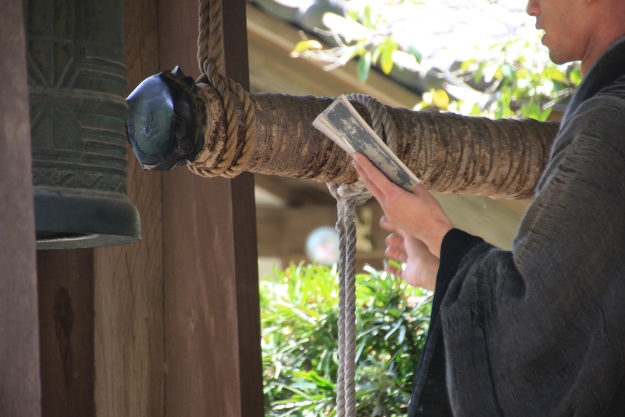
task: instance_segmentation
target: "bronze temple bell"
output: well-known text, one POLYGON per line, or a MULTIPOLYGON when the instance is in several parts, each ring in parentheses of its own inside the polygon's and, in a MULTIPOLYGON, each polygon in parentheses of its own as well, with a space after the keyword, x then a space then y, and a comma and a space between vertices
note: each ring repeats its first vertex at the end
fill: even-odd
POLYGON ((123 0, 24 0, 28 42, 27 50, 32 144, 32 170, 35 193, 35 212, 38 249, 59 249, 93 247, 128 243, 141 239, 139 212, 126 197, 126 147, 125 122, 128 116, 128 107, 125 101, 126 82, 124 61, 123 0))

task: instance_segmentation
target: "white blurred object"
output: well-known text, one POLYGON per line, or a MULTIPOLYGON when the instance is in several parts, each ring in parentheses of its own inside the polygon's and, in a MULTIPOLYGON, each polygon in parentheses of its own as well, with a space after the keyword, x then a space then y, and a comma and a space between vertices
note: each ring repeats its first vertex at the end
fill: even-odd
POLYGON ((327 226, 323 226, 312 231, 309 235, 306 242, 306 252, 309 259, 314 262, 320 264, 330 266, 336 263, 339 258, 339 237, 338 233, 334 228, 327 226))

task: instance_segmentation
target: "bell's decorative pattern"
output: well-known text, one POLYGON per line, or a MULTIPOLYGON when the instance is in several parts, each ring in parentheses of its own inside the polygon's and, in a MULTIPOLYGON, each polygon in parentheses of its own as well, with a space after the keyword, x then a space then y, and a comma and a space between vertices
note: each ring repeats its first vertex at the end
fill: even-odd
POLYGON ((141 236, 137 210, 126 197, 126 147, 125 122, 129 113, 125 98, 126 81, 125 77, 123 31, 123 5, 121 0, 26 0, 25 4, 27 20, 28 42, 27 58, 28 62, 33 166, 33 183, 35 187, 35 206, 38 248, 67 248, 100 246, 133 242, 141 236))

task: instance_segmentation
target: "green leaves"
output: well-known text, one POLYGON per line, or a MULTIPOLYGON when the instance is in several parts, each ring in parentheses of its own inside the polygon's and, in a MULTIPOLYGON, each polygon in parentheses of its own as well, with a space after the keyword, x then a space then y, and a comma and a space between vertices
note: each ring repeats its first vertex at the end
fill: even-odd
MULTIPOLYGON (((540 37, 537 31, 537 36, 525 39, 509 38, 494 44, 475 45, 475 56, 450 68, 439 68, 444 74, 440 83, 428 81, 434 91, 424 93, 424 101, 415 108, 455 112, 471 116, 502 117, 527 117, 545 121, 556 104, 572 94, 582 78, 579 65, 573 64, 562 66, 556 65, 548 60, 547 51, 540 43, 540 37)), ((387 75, 394 71, 408 71, 400 79, 419 76, 418 72, 425 74, 429 68, 439 65, 421 54, 419 42, 427 42, 417 36, 409 37, 410 29, 405 23, 416 16, 421 20, 425 13, 434 13, 442 7, 436 0, 400 0, 389 2, 375 2, 371 0, 347 2, 348 18, 336 15, 323 19, 331 31, 317 31, 334 40, 335 46, 326 49, 317 42, 305 40, 297 44, 292 54, 328 63, 325 69, 330 70, 346 64, 351 58, 357 58, 356 75, 361 82, 367 82, 372 65, 387 75)), ((420 45, 425 50, 427 45, 420 45)))
POLYGON ((323 48, 320 42, 316 40, 310 40, 306 39, 298 42, 293 50, 290 55, 293 57, 299 57, 303 53, 307 51, 314 50, 319 50, 323 48))
POLYGON ((373 62, 377 64, 378 56, 380 60, 380 66, 384 74, 390 74, 394 63, 393 58, 393 54, 398 48, 398 44, 394 41, 389 38, 380 44, 375 50, 373 56, 373 62))
POLYGON ((568 76, 572 83, 576 86, 580 84, 582 80, 582 76, 581 69, 579 66, 572 68, 570 72, 569 70, 568 76))
POLYGON ((366 51, 360 57, 358 61, 357 70, 358 79, 362 82, 366 82, 368 78, 371 65, 372 55, 370 52, 366 51))
MULTIPOLYGON (((274 278, 261 280, 261 314, 266 416, 332 416, 335 412, 335 386, 338 367, 338 280, 335 270, 326 267, 302 264, 289 266, 285 271, 277 271, 274 278)), ((366 274, 357 275, 357 365, 356 376, 357 382, 358 416, 405 416, 420 352, 425 340, 430 314, 429 293, 408 287, 402 280, 387 273, 368 269, 366 274)))
POLYGON ((410 44, 407 52, 415 57, 417 63, 421 64, 423 58, 421 53, 414 45, 410 44))

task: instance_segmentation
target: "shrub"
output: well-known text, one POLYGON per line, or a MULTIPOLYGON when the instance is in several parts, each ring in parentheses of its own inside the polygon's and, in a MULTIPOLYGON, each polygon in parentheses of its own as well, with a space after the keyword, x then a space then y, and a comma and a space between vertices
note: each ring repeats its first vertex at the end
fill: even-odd
MULTIPOLYGON (((337 343, 338 321, 338 279, 335 270, 323 265, 291 265, 284 271, 277 271, 275 277, 261 281, 261 308, 264 391, 267 416, 294 416, 311 417, 335 415, 336 383, 338 366, 337 343)), ((357 275, 357 299, 356 303, 357 331, 357 362, 356 377, 357 415, 362 416, 402 416, 406 414, 419 357, 426 336, 431 305, 429 292, 408 287, 403 280, 385 272, 368 269, 366 273, 357 275)))

